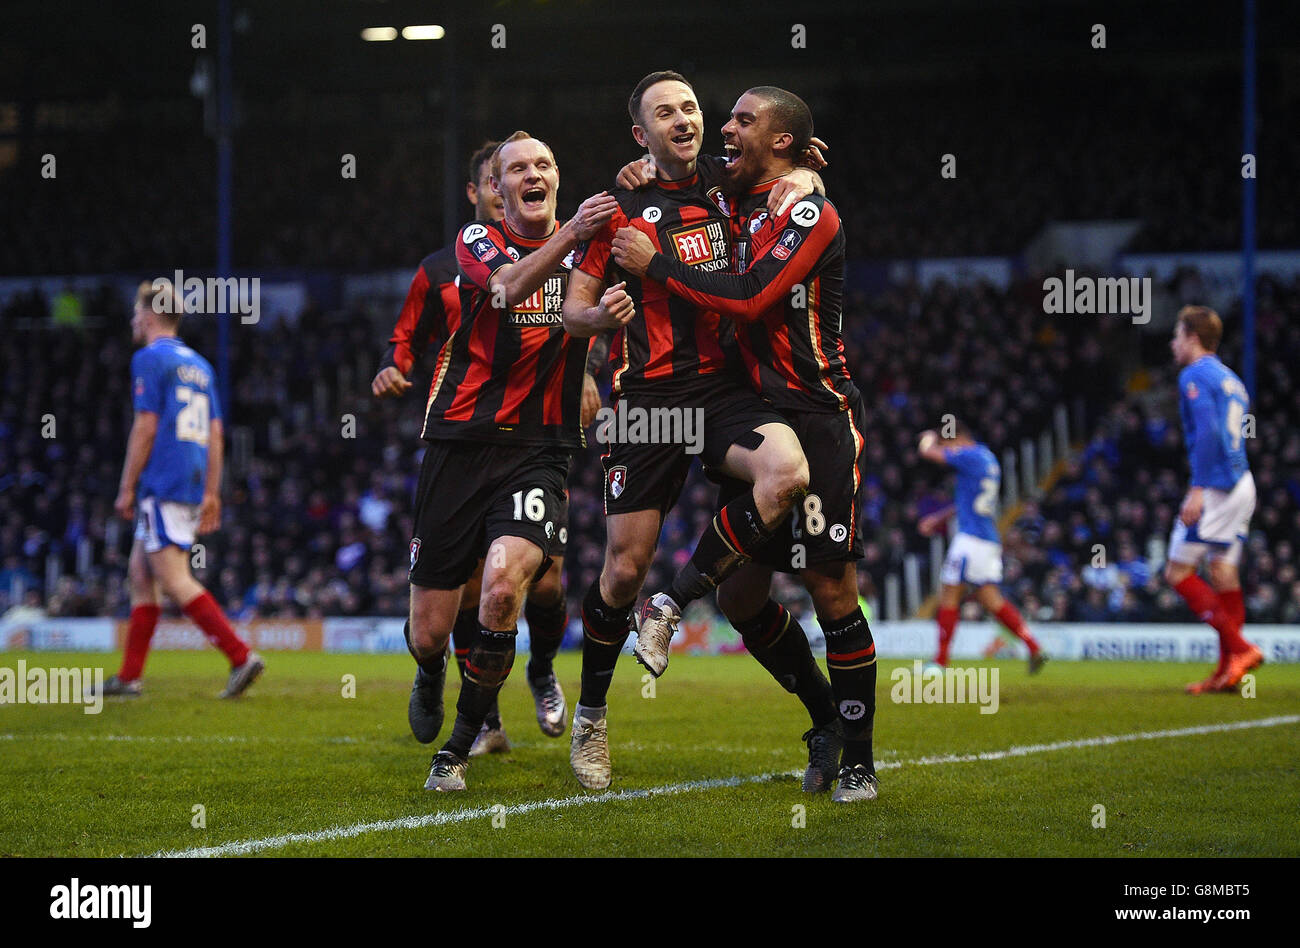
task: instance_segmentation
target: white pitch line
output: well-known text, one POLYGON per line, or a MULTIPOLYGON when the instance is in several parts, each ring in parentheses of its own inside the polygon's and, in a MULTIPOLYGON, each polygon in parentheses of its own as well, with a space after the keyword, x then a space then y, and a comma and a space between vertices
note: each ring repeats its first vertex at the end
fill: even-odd
MULTIPOLYGON (((503 806, 445 811, 432 814, 354 824, 312 832, 289 834, 206 847, 154 852, 150 858, 188 858, 245 855, 295 844, 350 838, 373 832, 443 826, 501 815, 521 815, 542 810, 559 810, 599 803, 624 801, 760 783, 784 777, 801 775, 802 771, 787 772, 676 783, 653 788, 575 796, 503 806)), ((1110 746, 1123 743, 1219 733, 1300 723, 1300 715, 1285 715, 1267 718, 1166 730, 1103 736, 1042 744, 1013 746, 1004 750, 962 755, 931 756, 912 760, 877 763, 877 769, 895 769, 903 767, 999 760, 1060 750, 1110 746)))
POLYGON ((257 840, 250 840, 213 846, 153 853, 151 858, 198 857, 242 855, 289 845, 355 837, 369 832, 442 826, 500 815, 520 815, 542 810, 558 810, 591 804, 680 794, 694 791, 737 786, 768 781, 780 777, 793 776, 795 772, 685 782, 646 789, 583 795, 496 807, 454 810, 418 816, 356 824, 314 832, 289 834, 257 840))

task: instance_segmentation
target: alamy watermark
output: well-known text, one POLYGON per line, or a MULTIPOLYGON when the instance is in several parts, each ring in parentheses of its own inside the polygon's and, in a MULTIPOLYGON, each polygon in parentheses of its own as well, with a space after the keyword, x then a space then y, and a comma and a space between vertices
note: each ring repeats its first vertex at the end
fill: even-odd
POLYGON ((241 323, 254 324, 260 320, 260 278, 209 277, 205 280, 198 277, 185 277, 183 270, 177 269, 171 279, 164 277, 153 279, 152 285, 155 292, 164 288, 173 288, 173 293, 160 293, 153 298, 154 312, 176 314, 178 307, 182 313, 200 315, 239 314, 241 323))
POLYGON ((694 455, 703 452, 704 408, 629 406, 625 400, 621 400, 613 407, 602 407, 597 411, 595 437, 601 444, 684 444, 686 454, 694 455))
POLYGON ((81 704, 85 714, 99 714, 103 708, 103 668, 56 667, 48 669, 40 667, 29 668, 24 660, 18 660, 16 669, 0 666, 0 704, 81 704))
POLYGON ((1150 322, 1152 301, 1152 280, 1148 277, 1096 278, 1076 275, 1074 270, 1066 269, 1064 278, 1052 277, 1043 280, 1044 312, 1050 315, 1129 315, 1136 326, 1150 322))
POLYGON ((995 667, 940 668, 936 666, 926 669, 920 659, 914 661, 911 670, 905 666, 897 668, 890 674, 893 684, 890 694, 894 703, 934 704, 971 703, 980 705, 979 714, 995 714, 999 706, 999 669, 995 667))

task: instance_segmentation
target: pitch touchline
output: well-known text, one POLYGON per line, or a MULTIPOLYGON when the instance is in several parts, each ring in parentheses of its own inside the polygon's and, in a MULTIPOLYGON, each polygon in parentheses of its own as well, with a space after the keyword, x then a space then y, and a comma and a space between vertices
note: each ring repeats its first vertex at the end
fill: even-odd
MULTIPOLYGON (((151 856, 161 858, 245 855, 295 844, 350 838, 373 832, 443 826, 500 815, 520 815, 543 810, 559 810, 599 803, 678 795, 690 792, 755 784, 803 773, 794 771, 685 782, 644 789, 575 796, 503 806, 499 809, 489 807, 455 810, 389 820, 375 821, 305 833, 295 833, 205 847, 154 852, 151 856)), ((997 760, 1059 750, 1108 746, 1122 743, 1207 734, 1300 723, 1300 715, 1287 715, 1260 719, 1149 732, 1140 732, 1013 747, 1003 750, 961 755, 945 755, 879 763, 877 769, 997 760)))

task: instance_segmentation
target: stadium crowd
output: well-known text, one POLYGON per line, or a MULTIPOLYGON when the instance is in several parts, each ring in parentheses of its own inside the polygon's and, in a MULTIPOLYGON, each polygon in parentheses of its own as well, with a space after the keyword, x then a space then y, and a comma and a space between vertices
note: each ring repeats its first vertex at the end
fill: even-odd
MULTIPOLYGON (((863 576, 879 591, 909 553, 927 560, 931 545, 916 532, 916 519, 948 501, 947 475, 917 461, 916 434, 949 412, 962 416, 999 455, 1048 428, 1056 405, 1067 404, 1092 435, 1043 496, 1027 502, 1006 535, 1006 586, 1032 620, 1189 620, 1185 605, 1159 581, 1164 543, 1187 481, 1170 360, 1162 336, 1135 347, 1133 325, 1123 319, 1043 316, 1040 277, 1000 291, 987 284, 901 284, 873 298, 851 293, 845 316, 847 360, 867 402, 863 576)), ((380 403, 367 392, 393 316, 374 322, 355 312, 327 313, 308 307, 295 326, 239 327, 231 331, 233 396, 229 417, 223 530, 206 538, 199 576, 233 616, 402 615, 407 610, 406 553, 418 460, 421 396, 380 403)), ((0 350, 0 612, 20 603, 63 615, 126 615, 125 569, 131 529, 111 512, 130 419, 127 305, 106 288, 85 302, 90 318, 82 328, 56 327, 39 292, 15 297, 1 314, 11 328, 0 350), (50 556, 59 560, 60 579, 47 585, 50 556)), ((1300 362, 1300 286, 1260 280, 1258 421, 1250 452, 1260 497, 1242 573, 1251 621, 1300 621, 1300 582, 1293 560, 1300 533, 1300 393, 1288 369, 1300 362)), ((593 443, 574 460, 567 577, 570 591, 584 589, 600 569, 604 542, 599 446, 593 443)), ((666 584, 713 513, 711 484, 696 470, 667 522, 648 588, 666 584)), ((214 321, 191 316, 181 334, 210 357, 216 352, 214 321)), ((1228 309, 1225 361, 1239 364, 1238 313, 1228 309)))

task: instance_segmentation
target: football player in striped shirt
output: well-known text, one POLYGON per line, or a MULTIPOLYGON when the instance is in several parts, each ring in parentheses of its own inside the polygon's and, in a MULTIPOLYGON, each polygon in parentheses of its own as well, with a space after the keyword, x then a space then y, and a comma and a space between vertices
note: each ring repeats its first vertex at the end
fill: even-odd
MULTIPOLYGON (((744 480, 747 489, 728 506, 729 539, 710 526, 697 545, 678 605, 664 592, 647 599, 637 616, 636 658, 655 676, 663 674, 682 605, 707 592, 738 566, 742 558, 765 544, 807 485, 807 462, 788 422, 744 383, 723 351, 717 312, 670 294, 662 284, 620 271, 611 254, 615 231, 628 225, 642 229, 656 246, 691 268, 713 273, 730 269, 730 222, 721 163, 698 161, 704 122, 693 88, 678 72, 662 71, 647 75, 636 85, 628 104, 635 140, 655 158, 656 178, 648 189, 615 191, 619 208, 608 226, 579 253, 565 306, 565 328, 583 339, 607 330, 619 331, 612 344, 614 411, 643 418, 674 412, 701 420, 702 434, 698 448, 705 464, 744 480)), ((603 571, 585 597, 582 693, 574 715, 570 756, 574 773, 583 787, 608 787, 612 774, 608 750, 606 697, 619 653, 631 629, 634 605, 653 560, 664 516, 676 502, 695 456, 681 438, 626 437, 613 434, 604 459, 607 542, 603 571)), ((794 186, 807 195, 813 188, 813 176, 807 170, 794 186)))
POLYGON ((131 608, 123 662, 117 674, 104 681, 105 695, 138 696, 141 692, 140 679, 160 613, 160 593, 170 598, 232 664, 222 698, 240 696, 264 671, 264 662, 235 631, 217 601, 190 573, 190 555, 195 536, 214 531, 220 527, 220 484, 223 454, 222 414, 211 364, 176 337, 183 310, 169 283, 142 283, 137 292, 131 323, 134 342, 142 347, 132 357, 134 417, 114 511, 137 524, 128 566, 131 608))
MULTIPOLYGON (((454 243, 424 258, 415 274, 379 370, 372 383, 372 393, 379 398, 401 397, 411 386, 409 379, 431 350, 436 353, 460 322, 459 267, 454 243)), ((567 502, 560 512, 551 553, 553 564, 529 589, 524 611, 531 639, 527 678, 534 700, 539 727, 548 736, 557 737, 564 733, 568 716, 564 693, 553 671, 552 661, 563 639, 568 619, 562 575, 568 527, 567 502)), ((408 720, 413 734, 423 743, 431 743, 438 735, 444 719, 443 687, 417 666, 408 707, 408 720)), ((491 188, 491 158, 499 143, 491 140, 476 150, 470 158, 466 194, 475 211, 475 221, 501 221, 505 215, 503 198, 491 188)), ((478 632, 478 600, 482 574, 482 561, 466 584, 452 635, 452 646, 460 676, 464 680, 469 649, 478 632)), ((470 750, 470 756, 506 752, 511 748, 495 702, 470 750)), ((600 396, 591 374, 598 374, 608 341, 598 338, 588 359, 589 377, 584 380, 582 428, 589 427, 600 405, 600 396)))
MULTIPOLYGON (((877 788, 872 749, 877 668, 874 641, 859 602, 855 562, 864 555, 860 530, 864 414, 862 399, 847 370, 841 336, 845 240, 836 208, 821 195, 811 194, 785 208, 770 196, 775 184, 792 170, 813 136, 812 113, 798 96, 777 87, 754 87, 740 96, 722 133, 728 154, 725 181, 736 229, 736 273, 695 271, 654 248, 642 232, 623 228, 614 239, 614 258, 630 273, 646 276, 700 307, 721 313, 734 323, 737 348, 750 386, 794 428, 809 462, 809 488, 768 544, 718 587, 718 603, 757 659, 789 690, 799 696, 812 717, 805 791, 826 791, 839 778, 833 798, 839 803, 875 799, 877 788), (808 590, 827 641, 828 684, 797 621, 770 596, 774 570, 798 575, 808 590)), ((730 540, 726 510, 749 486, 728 478, 719 494, 721 532, 730 540)), ((680 576, 668 591, 678 601, 680 576)))
POLYGON ((604 192, 586 199, 570 222, 556 222, 559 171, 550 147, 521 130, 503 141, 492 155, 492 186, 505 200, 505 217, 501 222, 475 221, 462 227, 455 246, 460 270, 460 321, 437 353, 422 436, 429 443, 421 466, 410 551, 409 648, 426 675, 440 683, 445 674, 447 646, 467 582, 483 558, 477 634, 470 646, 452 734, 432 760, 426 790, 464 790, 469 752, 513 664, 517 620, 530 585, 545 572, 558 529, 571 455, 583 445, 580 408, 589 346, 564 332, 562 305, 575 247, 607 223, 618 204, 604 192))
POLYGON ((1242 381, 1216 355, 1222 335, 1222 321, 1214 310, 1201 306, 1185 306, 1179 313, 1171 346, 1175 362, 1182 367, 1178 380, 1181 417, 1191 473, 1191 484, 1172 529, 1165 580, 1181 595, 1195 614, 1220 634, 1220 660, 1214 672, 1202 682, 1187 685, 1188 694, 1235 691, 1245 674, 1263 662, 1262 650, 1242 637, 1245 615, 1239 575, 1240 556, 1256 501, 1255 483, 1247 461, 1243 433, 1250 398, 1242 381), (1210 585, 1196 574, 1201 561, 1208 560, 1210 585))

